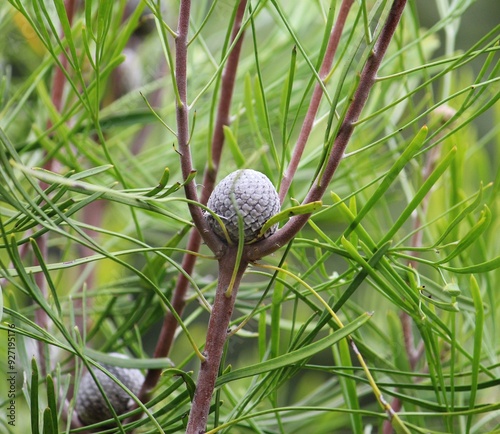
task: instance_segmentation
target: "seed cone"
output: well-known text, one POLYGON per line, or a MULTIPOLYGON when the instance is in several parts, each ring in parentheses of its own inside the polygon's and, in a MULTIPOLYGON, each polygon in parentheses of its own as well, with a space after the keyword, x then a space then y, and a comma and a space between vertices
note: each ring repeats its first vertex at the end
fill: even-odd
MULTIPOLYGON (((105 400, 90 373, 86 372, 83 376, 79 386, 76 400, 75 409, 82 424, 88 425, 100 422, 112 418, 112 414, 105 400)), ((117 414, 118 415, 125 413, 129 410, 132 403, 130 396, 112 379, 98 369, 94 369, 93 371, 117 414)), ((132 392, 136 395, 138 394, 144 381, 144 377, 138 369, 130 369, 104 364, 102 365, 132 392)))
MULTIPOLYGON (((244 243, 246 244, 257 240, 260 231, 265 222, 280 211, 280 200, 275 188, 266 175, 254 170, 246 169, 233 172, 220 181, 212 193, 206 205, 221 218, 225 226, 231 241, 237 243, 239 237, 238 224, 240 216, 242 220, 244 235, 244 243)), ((207 220, 214 231, 222 240, 226 240, 224 233, 218 222, 210 213, 205 213, 207 220)), ((261 238, 266 238, 275 232, 278 225, 276 224, 266 231, 261 238)))

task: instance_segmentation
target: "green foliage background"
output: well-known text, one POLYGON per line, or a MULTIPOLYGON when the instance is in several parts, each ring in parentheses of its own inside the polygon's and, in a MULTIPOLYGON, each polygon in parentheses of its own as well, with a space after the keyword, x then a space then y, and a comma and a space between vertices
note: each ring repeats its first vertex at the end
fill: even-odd
MULTIPOLYGON (((387 403, 402 402, 400 416, 411 432, 494 432, 500 430, 499 233, 499 26, 488 29, 459 49, 455 45, 465 25, 460 18, 474 2, 435 0, 437 14, 423 28, 416 2, 409 3, 348 149, 320 209, 293 243, 262 262, 284 268, 278 273, 254 265, 246 275, 237 300, 232 329, 242 326, 228 343, 211 426, 230 433, 381 432, 385 417, 357 360, 344 339, 325 347, 311 345, 338 332, 311 289, 335 309, 349 330, 387 403), (415 341, 415 357, 411 360, 409 336, 415 341), (363 312, 374 312, 368 321, 363 312)), ((72 411, 72 390, 88 363, 109 361, 143 369, 160 366, 167 369, 138 432, 182 432, 198 364, 192 345, 203 346, 208 313, 200 294, 210 303, 215 289, 216 263, 204 247, 191 282, 192 290, 170 361, 150 358, 180 267, 190 223, 175 144, 176 115, 170 54, 174 47, 168 26, 175 30, 178 4, 168 1, 160 4, 165 26, 158 23, 160 11, 154 2, 145 23, 153 27, 147 35, 134 33, 145 4, 124 19, 125 2, 84 2, 71 27, 64 20, 64 2, 11 0, 0 6, 0 148, 0 273, 2 297, 0 307, 0 374, 7 377, 6 328, 14 322, 17 333, 17 432, 27 432, 39 424, 45 432, 71 431, 61 414, 72 411), (67 53, 63 106, 58 111, 51 95, 62 46, 67 53), (36 378, 36 366, 46 366, 60 391, 56 404, 42 370, 36 378), (48 326, 37 326, 36 308, 46 312, 48 326), (113 350, 134 356, 126 362, 109 355, 113 350), (41 354, 34 341, 43 342, 41 354)), ((240 166, 262 170, 278 186, 305 115, 332 16, 327 1, 285 2, 252 2, 253 20, 248 21, 219 179, 240 166)), ((347 107, 378 24, 388 11, 388 1, 356 2, 344 33, 315 126, 284 207, 292 206, 303 199, 325 152, 325 144, 347 107)), ((222 71, 227 54, 233 4, 218 1, 193 3, 188 73, 192 152, 199 182, 208 158, 222 71)), ((0 394, 0 432, 7 429, 8 398, 0 394)))

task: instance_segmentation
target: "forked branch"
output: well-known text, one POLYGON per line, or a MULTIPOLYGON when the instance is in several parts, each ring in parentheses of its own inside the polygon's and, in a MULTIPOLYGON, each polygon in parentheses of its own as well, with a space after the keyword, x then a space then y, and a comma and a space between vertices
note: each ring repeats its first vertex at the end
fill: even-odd
MULTIPOLYGON (((355 125, 368 98, 371 89, 375 81, 378 70, 396 29, 406 4, 406 0, 395 0, 392 5, 386 21, 375 44, 373 51, 369 57, 362 71, 357 89, 340 127, 323 172, 315 181, 303 202, 304 204, 321 200, 343 156, 353 132, 355 125)), ((257 260, 274 252, 294 238, 300 230, 308 221, 310 214, 305 214, 292 217, 287 224, 271 237, 247 248, 247 260, 252 261, 257 260)))
MULTIPOLYGON (((187 434, 199 434, 205 432, 211 400, 227 335, 227 331, 234 306, 235 299, 242 276, 249 262, 255 261, 277 250, 291 240, 306 223, 310 214, 295 216, 280 230, 274 235, 262 241, 246 247, 241 262, 237 262, 237 247, 229 246, 219 258, 219 280, 213 310, 210 317, 205 348, 205 359, 202 364, 188 423, 187 434), (236 278, 231 295, 226 297, 226 291, 233 274, 233 270, 237 271, 236 278)), ((348 143, 352 135, 355 123, 358 119, 367 100, 383 58, 396 29, 407 0, 395 0, 373 50, 366 63, 361 74, 358 87, 339 129, 323 172, 315 181, 303 203, 308 203, 321 200, 341 160, 348 143)), ((183 51, 177 53, 177 62, 184 62, 183 66, 176 65, 177 72, 184 75, 178 78, 179 92, 182 98, 177 110, 179 143, 184 177, 187 178, 192 171, 191 160, 189 153, 187 131, 187 108, 185 100, 185 87, 181 93, 181 86, 185 86, 185 72, 186 50, 184 34, 184 38, 177 40, 178 48, 183 51)), ((210 248, 216 252, 213 248, 219 244, 211 241, 212 234, 200 212, 190 207, 195 224, 210 248)), ((189 18, 189 2, 184 0, 181 4, 179 31, 186 31, 189 18)), ((193 183, 185 189, 187 197, 191 199, 196 198, 193 183)), ((301 154, 300 149, 294 158, 297 164, 301 154)), ((282 190, 287 190, 286 183, 282 190)), ((292 167, 290 173, 295 173, 292 167)))
MULTIPOLYGON (((207 164, 202 183, 203 188, 201 193, 200 202, 206 204, 210 195, 214 188, 220 162, 224 141, 223 127, 229 124, 229 116, 237 70, 242 46, 244 33, 240 32, 247 1, 241 0, 236 11, 231 37, 231 43, 234 44, 231 52, 228 56, 221 80, 221 90, 211 146, 211 164, 207 164)), ((177 320, 171 312, 167 312, 162 327, 155 351, 154 356, 158 358, 167 357, 172 346, 177 325, 177 320)), ((183 273, 179 273, 173 294, 172 305, 179 316, 184 311, 186 295, 189 285, 189 281, 183 273)), ((147 400, 149 391, 157 384, 161 371, 160 369, 152 369, 148 371, 139 397, 143 402, 147 400)), ((186 249, 191 252, 198 252, 201 245, 201 237, 200 232, 203 228, 191 231, 186 249)), ((182 263, 183 270, 190 276, 193 272, 197 257, 191 254, 185 254, 182 263)), ((187 146, 185 152, 181 154, 181 159, 189 159, 184 162, 186 175, 191 172, 190 152, 187 146)), ((184 91, 184 107, 187 107, 185 101, 186 97, 184 91)))

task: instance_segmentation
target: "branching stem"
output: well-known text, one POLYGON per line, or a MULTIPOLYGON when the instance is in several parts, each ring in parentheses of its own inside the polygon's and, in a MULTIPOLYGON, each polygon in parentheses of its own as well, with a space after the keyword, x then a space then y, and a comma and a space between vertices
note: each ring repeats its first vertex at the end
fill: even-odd
MULTIPOLYGON (((224 345, 240 282, 248 263, 261 258, 275 251, 292 239, 305 224, 311 215, 307 214, 294 217, 276 234, 265 240, 245 248, 241 261, 237 262, 237 246, 221 247, 221 242, 209 228, 199 207, 190 204, 189 208, 194 222, 202 238, 219 259, 219 275, 217 291, 207 331, 205 351, 205 359, 202 363, 187 427, 187 434, 200 434, 205 432, 211 400, 220 365, 224 345), (225 292, 232 283, 233 287, 229 297, 225 292)), ((407 0, 395 0, 372 53, 368 59, 362 72, 356 92, 337 135, 322 176, 318 178, 305 198, 304 203, 316 201, 321 199, 340 162, 353 131, 356 122, 366 102, 382 60, 394 33, 407 0)), ((183 176, 185 180, 193 171, 189 145, 186 66, 187 54, 187 37, 189 20, 190 0, 185 0, 180 2, 179 23, 176 41, 176 75, 180 100, 177 107, 178 142, 183 176)), ((331 66, 343 25, 342 23, 334 26, 321 71, 326 76, 331 66)), ((188 199, 198 201, 194 179, 185 185, 185 194, 188 199)), ((317 98, 312 101, 308 120, 312 125, 321 95, 321 90, 317 90, 317 98)), ((293 176, 303 151, 299 148, 294 152, 293 163, 286 176, 293 176)), ((346 0, 343 4, 345 8, 340 18, 344 23, 352 1, 346 0)), ((288 181, 282 184, 281 198, 284 198, 290 184, 288 181)), ((304 137, 300 145, 304 146, 310 132, 304 127, 304 137)), ((194 266, 194 262, 184 263, 189 266, 194 266)))
MULTIPOLYGON (((387 18, 372 52, 367 61, 362 71, 357 89, 340 127, 321 178, 318 177, 302 203, 308 203, 321 200, 343 156, 354 129, 354 123, 358 120, 362 110, 365 105, 372 87, 375 81, 378 70, 396 29, 406 4, 406 0, 394 0, 387 18)), ((248 260, 254 261, 272 253, 290 241, 308 221, 310 214, 303 214, 291 218, 289 222, 272 236, 248 248, 248 260)))
MULTIPOLYGON (((240 34, 239 38, 236 42, 232 51, 229 55, 222 76, 220 97, 211 145, 211 164, 207 164, 202 183, 203 188, 201 193, 200 202, 206 204, 210 195, 214 188, 220 162, 224 141, 223 127, 229 124, 229 115, 236 76, 243 40, 243 35, 240 31, 247 1, 241 0, 238 6, 232 30, 232 42, 240 34)), ((153 357, 167 357, 172 346, 177 325, 177 321, 172 312, 167 312, 153 357)), ((179 274, 173 294, 172 303, 173 307, 180 316, 184 310, 186 294, 189 286, 189 282, 184 274, 179 274)), ((161 371, 160 369, 150 369, 147 374, 145 381, 139 396, 142 401, 146 401, 150 390, 157 384, 161 371)), ((187 251, 198 252, 200 248, 202 239, 200 233, 208 228, 199 228, 191 232, 187 245, 187 251)), ((188 275, 192 275, 196 262, 196 256, 187 253, 182 260, 182 267, 188 275)), ((190 173, 190 161, 185 162, 187 173, 190 173)), ((224 246, 220 245, 215 252, 222 252, 224 246)), ((181 153, 181 161, 185 158, 187 154, 181 153)), ((187 108, 185 100, 183 108, 187 108)), ((185 152, 190 153, 187 146, 185 152)))

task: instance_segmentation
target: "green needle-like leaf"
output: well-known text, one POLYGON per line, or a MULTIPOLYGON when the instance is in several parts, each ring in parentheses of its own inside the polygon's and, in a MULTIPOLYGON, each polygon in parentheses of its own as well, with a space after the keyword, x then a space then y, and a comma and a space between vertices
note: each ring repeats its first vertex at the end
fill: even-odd
MULTIPOLYGON (((482 349, 484 326, 484 310, 483 303, 479 286, 475 277, 471 274, 470 283, 470 289, 476 311, 474 322, 474 341, 472 363, 471 384, 469 406, 470 410, 474 408, 476 404, 477 390, 478 386, 482 349)), ((467 432, 470 432, 472 424, 472 414, 469 414, 467 421, 467 432)))
POLYGON ((291 207, 281 211, 277 214, 272 217, 264 224, 259 233, 259 238, 271 227, 280 222, 288 219, 293 216, 297 215, 306 214, 311 214, 318 210, 322 208, 322 201, 316 201, 305 204, 291 207))
POLYGON ((31 371, 32 371, 30 387, 30 403, 31 425, 31 430, 32 434, 39 434, 40 430, 39 412, 38 389, 39 378, 38 371, 37 361, 33 356, 31 363, 31 371))
POLYGON ((234 135, 232 131, 228 126, 224 126, 223 129, 225 141, 230 150, 236 165, 236 167, 240 169, 244 167, 245 163, 245 158, 238 144, 236 136, 234 135))
POLYGON ((312 356, 321 349, 328 348, 355 331, 370 319, 371 315, 366 313, 350 323, 326 337, 292 352, 274 358, 261 363, 232 371, 219 377, 215 386, 221 386, 229 382, 242 378, 258 375, 264 373, 297 363, 312 356))

